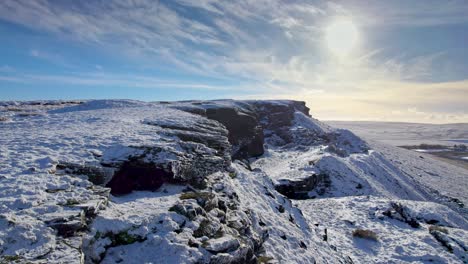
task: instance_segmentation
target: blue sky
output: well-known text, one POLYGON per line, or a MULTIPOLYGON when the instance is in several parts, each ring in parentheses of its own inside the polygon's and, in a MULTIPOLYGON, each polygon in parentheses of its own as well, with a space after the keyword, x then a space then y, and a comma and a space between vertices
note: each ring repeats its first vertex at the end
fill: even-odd
POLYGON ((314 116, 323 119, 358 120, 383 120, 442 123, 451 122, 468 122, 468 1, 371 1, 241 0, 237 1, 191 0, 153 1, 138 0, 100 1, 65 1, 3 0, 0 5, 0 100, 123 98, 146 100, 212 99, 216 98, 259 99, 291 98, 307 101, 314 116), (342 21, 353 26, 340 28, 337 43, 330 43, 330 28, 342 21), (347 51, 333 50, 334 45, 347 51), (348 35, 351 28, 355 35, 348 35))

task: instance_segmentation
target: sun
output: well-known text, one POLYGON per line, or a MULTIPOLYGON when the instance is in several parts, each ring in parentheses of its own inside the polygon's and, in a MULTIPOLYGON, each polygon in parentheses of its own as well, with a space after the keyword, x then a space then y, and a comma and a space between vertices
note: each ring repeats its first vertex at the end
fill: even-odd
POLYGON ((358 40, 358 31, 356 27, 352 21, 348 19, 341 19, 336 21, 329 25, 326 29, 326 42, 328 47, 333 54, 339 56, 348 56, 355 47, 358 40))

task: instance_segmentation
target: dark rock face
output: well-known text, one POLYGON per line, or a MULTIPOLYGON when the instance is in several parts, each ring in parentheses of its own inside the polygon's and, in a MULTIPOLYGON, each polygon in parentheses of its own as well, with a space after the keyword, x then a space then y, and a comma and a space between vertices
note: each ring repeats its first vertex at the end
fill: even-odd
POLYGON ((200 115, 219 122, 227 128, 229 142, 232 146, 231 155, 233 159, 246 159, 263 155, 264 151, 264 136, 268 136, 268 131, 275 133, 288 142, 292 141, 289 131, 289 127, 291 126, 294 119, 294 114, 297 110, 309 116, 309 108, 305 107, 305 102, 295 101, 227 101, 206 101, 188 102, 180 103, 171 107, 188 112, 200 115))
POLYGON ((294 112, 298 111, 303 113, 309 117, 309 108, 305 104, 305 102, 297 101, 255 101, 253 103, 257 109, 258 114, 262 120, 262 124, 265 128, 270 129, 274 129, 286 126, 291 126, 294 118, 294 112))
POLYGON ((326 185, 329 180, 327 175, 323 174, 314 174, 310 176, 300 179, 286 179, 282 180, 277 184, 275 185, 275 189, 280 193, 291 199, 307 199, 311 198, 308 193, 309 192, 317 188, 317 187, 325 184, 326 185))
POLYGON ((290 143, 292 142, 294 138, 290 131, 290 128, 293 123, 294 117, 294 113, 297 111, 301 112, 307 116, 309 116, 309 108, 306 107, 305 102, 295 101, 256 101, 252 103, 256 107, 260 122, 265 130, 265 136, 269 137, 274 135, 279 138, 280 145, 290 143))
POLYGON ((127 194, 134 190, 156 190, 166 182, 174 182, 173 173, 157 167, 153 164, 149 163, 144 163, 136 161, 130 161, 125 163, 121 166, 120 170, 116 172, 112 179, 106 186, 110 187, 112 195, 120 195, 127 194))
POLYGON ((224 170, 231 165, 231 146, 228 140, 228 131, 218 122, 204 118, 199 118, 193 123, 180 123, 169 125, 157 121, 151 122, 145 122, 149 125, 157 126, 163 128, 160 133, 173 138, 177 138, 177 144, 180 150, 172 149, 159 149, 152 147, 144 147, 146 151, 140 156, 136 158, 142 162, 153 162, 162 168, 173 173, 174 180, 191 184, 198 187, 204 187, 206 176, 215 172, 224 170), (153 159, 161 154, 175 156, 169 161, 167 160, 153 159))
POLYGON ((244 113, 235 108, 219 107, 221 108, 210 108, 206 110, 206 114, 207 118, 218 121, 224 125, 227 129, 229 131, 228 138, 233 147, 233 152, 232 159, 239 159, 259 156, 264 153, 263 145, 264 141, 263 136, 263 130, 256 117, 253 113, 244 113))

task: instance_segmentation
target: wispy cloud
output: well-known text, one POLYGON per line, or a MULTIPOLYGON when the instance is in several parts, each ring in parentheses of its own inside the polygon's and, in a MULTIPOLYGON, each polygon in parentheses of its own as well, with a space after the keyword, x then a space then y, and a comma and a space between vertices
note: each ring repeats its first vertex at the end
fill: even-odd
MULTIPOLYGON (((123 0, 96 2, 82 2, 60 3, 49 1, 4 0, 0 4, 0 17, 6 20, 69 37, 77 40, 104 46, 115 46, 129 54, 149 55, 188 71, 203 75, 220 76, 241 76, 254 79, 277 79, 284 76, 293 76, 304 75, 304 72, 317 72, 317 68, 324 63, 317 55, 323 34, 321 21, 333 16, 345 13, 354 13, 356 19, 360 19, 359 12, 367 13, 363 18, 371 19, 372 15, 392 16, 395 21, 402 17, 435 17, 442 20, 456 13, 463 13, 466 6, 463 2, 455 1, 440 8, 431 9, 419 2, 408 5, 396 5, 391 8, 382 2, 368 5, 352 1, 337 1, 333 3, 311 3, 304 0, 299 0, 288 3, 278 0, 269 0, 215 1, 211 0, 193 1, 180 0, 174 1, 135 1, 123 0), (204 16, 187 15, 185 7, 210 13, 204 16)), ((430 63, 431 59, 424 61, 408 61, 407 65, 412 65, 413 69, 403 68, 399 72, 412 72, 415 76, 403 76, 404 79, 426 76, 424 63, 430 63)), ((33 49, 30 55, 53 62, 66 64, 60 56, 33 49)), ((388 68, 401 66, 400 61, 397 66, 393 60, 399 58, 388 58, 383 62, 388 68)), ((279 79, 284 82, 289 80, 279 79)))
POLYGON ((468 2, 464 0, 450 0, 446 1, 432 0, 424 0, 406 1, 402 0, 388 1, 374 1, 371 3, 363 1, 353 0, 337 0, 329 6, 339 13, 348 15, 353 14, 363 24, 375 26, 415 26, 419 27, 439 25, 456 24, 468 22, 468 2))
MULTIPOLYGON (((344 61, 333 57, 324 48, 324 28, 335 16, 346 16, 355 19, 357 24, 363 26, 422 26, 468 22, 468 4, 464 1, 394 1, 375 1, 370 4, 359 1, 338 1, 328 2, 300 0, 289 1, 273 0, 210 0, 190 1, 186 0, 162 1, 141 0, 137 1, 124 0, 83 2, 79 1, 62 2, 52 1, 5 0, 0 2, 0 19, 5 20, 72 40, 101 48, 118 50, 122 56, 135 57, 140 61, 156 61, 158 65, 163 65, 203 77, 214 77, 225 80, 235 80, 246 85, 223 86, 206 83, 186 83, 175 80, 162 80, 136 74, 125 76, 109 73, 99 76, 88 73, 64 75, 36 75, 27 74, 1 77, 3 81, 50 82, 61 82, 65 84, 126 86, 131 87, 163 87, 207 89, 241 90, 250 85, 257 95, 307 98, 320 116, 337 116, 332 102, 364 112, 369 102, 373 101, 390 108, 387 103, 392 100, 399 102, 398 108, 407 109, 414 106, 425 111, 433 97, 428 90, 440 96, 438 100, 442 103, 462 104, 455 97, 459 95, 456 89, 447 90, 444 85, 433 88, 427 83, 434 75, 433 64, 447 54, 438 51, 429 54, 385 56, 385 50, 360 50, 348 60, 344 61), (330 105, 312 103, 313 98, 319 98, 330 105), (398 99, 403 95, 409 100, 398 99)), ((55 63, 69 63, 58 56, 36 48, 29 53, 36 58, 55 63)), ((459 87, 464 93, 466 83, 462 82, 459 87)), ((95 66, 100 73, 104 70, 95 66)), ((341 108, 341 113, 349 112, 341 108)))
POLYGON ((140 75, 129 75, 108 73, 98 72, 100 73, 91 72, 86 73, 57 75, 35 74, 27 74, 19 73, 12 75, 0 75, 0 80, 2 81, 16 83, 26 83, 39 85, 56 84, 58 83, 67 85, 90 86, 98 88, 101 86, 145 88, 152 89, 178 89, 207 90, 226 91, 234 88, 243 90, 247 90, 247 87, 239 86, 232 86, 224 84, 213 84, 201 82, 190 82, 171 79, 167 79, 155 78, 150 76, 140 75))

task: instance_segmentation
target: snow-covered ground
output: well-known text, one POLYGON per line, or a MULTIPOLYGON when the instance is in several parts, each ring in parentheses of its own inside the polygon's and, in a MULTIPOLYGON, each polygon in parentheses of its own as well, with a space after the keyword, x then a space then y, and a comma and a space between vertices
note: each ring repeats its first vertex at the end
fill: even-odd
POLYGON ((427 144, 453 145, 455 144, 468 143, 468 123, 450 124, 430 124, 410 123, 388 122, 345 121, 327 121, 326 123, 336 127, 348 129, 360 136, 369 139, 377 140, 395 146, 427 144))
MULTIPOLYGON (((307 116, 302 109, 297 109, 285 124, 281 112, 271 116, 261 102, 247 101, 241 102, 229 101, 163 103, 149 103, 126 100, 99 100, 84 102, 38 102, 31 104, 6 101, 0 104, 0 256, 0 262, 65 263, 227 263, 256 261, 263 263, 467 263, 468 213, 465 207, 468 202, 468 171, 414 152, 371 140, 365 141, 346 130, 333 128, 307 116), (265 153, 258 157, 230 162, 223 153, 227 139, 226 129, 218 122, 198 114, 211 108, 240 109, 240 119, 256 110, 264 129, 265 153), (147 164, 170 167, 180 182, 165 182, 156 189, 131 192, 120 196, 109 195, 109 189, 104 187, 121 164, 142 156, 147 164), (196 189, 187 184, 187 175, 204 177, 205 185, 196 189), (303 195, 300 200, 291 200, 287 194, 278 191, 285 186, 303 195), (352 235, 358 229, 374 231, 377 238, 360 238, 352 235), (187 161, 195 163, 192 167, 183 167, 187 161), (269 126, 278 120, 280 127, 269 126), (204 166, 217 169, 213 173, 204 166)), ((264 103, 277 110, 292 106, 287 100, 264 103)), ((455 131, 437 139, 466 139, 465 134, 455 131)))
POLYGON ((468 261, 466 253, 466 243, 468 236, 466 219, 455 214, 448 208, 439 204, 427 202, 420 202, 404 200, 394 200, 365 196, 352 196, 348 197, 302 201, 298 202, 300 208, 305 214, 309 222, 316 223, 326 233, 328 243, 337 247, 342 252, 351 257, 355 263, 460 263, 468 261), (385 212, 391 208, 391 202, 400 203, 408 209, 410 215, 421 222, 420 227, 414 227, 400 220, 386 216, 385 212), (429 232, 434 226, 425 222, 430 222, 432 220, 443 226, 441 235, 447 238, 448 244, 452 248, 452 252, 442 247, 440 242, 429 232), (355 237, 352 232, 359 229, 375 232, 376 239, 355 237))
POLYGON ((340 157, 333 153, 329 153, 323 148, 313 148, 305 150, 286 150, 279 148, 269 148, 265 155, 252 163, 252 167, 265 171, 273 180, 280 183, 284 179, 301 179, 313 173, 324 173, 329 176, 329 185, 323 192, 311 191, 308 195, 319 199, 298 200, 294 202, 303 212, 310 225, 315 225, 322 230, 322 235, 327 236, 328 243, 352 259, 354 263, 397 263, 408 262, 431 263, 467 263, 466 241, 468 241, 467 220, 468 212, 464 206, 468 201, 467 170, 427 157, 422 157, 417 153, 375 141, 367 141, 370 150, 366 153, 355 153, 345 157, 340 157), (420 227, 414 228, 402 221, 389 218, 382 213, 390 208, 391 203, 399 203, 409 208, 416 219, 421 222, 420 227), (449 252, 429 231, 432 227, 429 220, 437 220, 437 224, 443 226, 448 233, 448 242, 453 252, 449 252), (353 237, 353 232, 357 229, 371 230, 377 234, 377 241, 353 237))

